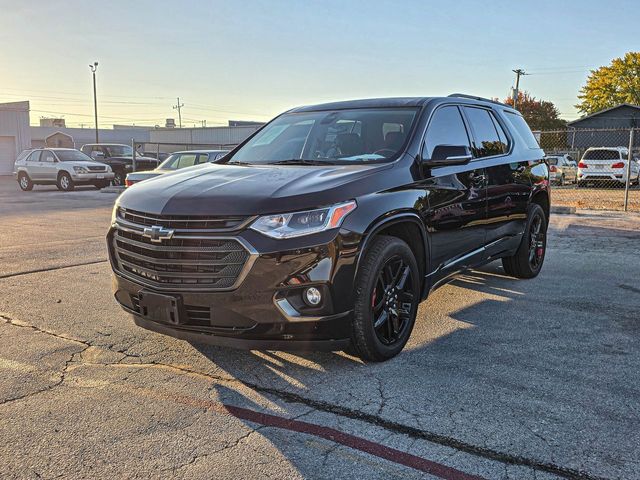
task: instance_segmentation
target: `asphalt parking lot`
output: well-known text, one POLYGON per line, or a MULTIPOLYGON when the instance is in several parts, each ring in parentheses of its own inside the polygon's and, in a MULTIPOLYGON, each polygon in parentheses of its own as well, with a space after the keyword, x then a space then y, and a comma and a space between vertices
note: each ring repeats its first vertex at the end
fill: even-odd
POLYGON ((583 213, 552 217, 547 259, 540 277, 526 282, 505 278, 498 262, 468 274, 433 293, 420 307, 418 320, 406 351, 384 364, 365 364, 345 353, 300 353, 240 351, 191 344, 137 328, 112 299, 104 239, 115 195, 84 188, 66 194, 45 186, 23 193, 12 179, 0 176, 0 402, 0 478, 360 478, 365 479, 420 478, 465 479, 640 478, 640 214, 583 213))

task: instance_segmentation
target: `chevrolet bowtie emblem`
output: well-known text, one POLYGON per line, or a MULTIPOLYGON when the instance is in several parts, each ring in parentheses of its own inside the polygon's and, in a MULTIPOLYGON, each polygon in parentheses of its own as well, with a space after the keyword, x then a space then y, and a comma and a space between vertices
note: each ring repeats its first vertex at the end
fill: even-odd
POLYGON ((165 228, 161 226, 153 226, 144 228, 143 232, 143 236, 148 237, 151 241, 155 243, 159 243, 164 240, 168 240, 172 238, 174 234, 174 230, 165 228))

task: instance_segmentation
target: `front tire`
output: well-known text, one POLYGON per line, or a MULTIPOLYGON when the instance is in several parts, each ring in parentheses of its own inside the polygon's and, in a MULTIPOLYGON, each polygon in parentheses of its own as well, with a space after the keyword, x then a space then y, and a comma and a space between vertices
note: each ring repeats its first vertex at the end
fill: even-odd
POLYGON ((377 362, 388 360, 400 352, 408 340, 414 325, 420 298, 420 272, 414 255, 409 246, 398 237, 380 236, 373 240, 364 257, 356 279, 356 297, 352 327, 351 344, 353 350, 362 360, 377 362))
POLYGON ((27 174, 23 172, 21 172, 18 177, 18 181, 20 188, 24 191, 30 191, 32 190, 34 185, 33 183, 27 174))
POLYGON ((513 277, 527 279, 536 277, 539 273, 542 267, 546 253, 547 239, 547 221, 545 213, 541 206, 537 204, 531 204, 529 207, 527 225, 520 245, 514 256, 502 258, 502 264, 504 269, 507 274, 513 277))
POLYGON ((58 175, 57 184, 57 188, 62 191, 72 191, 75 186, 73 181, 68 173, 63 171, 58 175))

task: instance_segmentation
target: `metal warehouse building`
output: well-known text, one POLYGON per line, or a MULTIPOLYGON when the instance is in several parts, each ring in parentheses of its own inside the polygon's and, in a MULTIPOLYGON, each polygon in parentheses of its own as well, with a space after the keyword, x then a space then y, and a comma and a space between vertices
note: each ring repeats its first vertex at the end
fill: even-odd
MULTIPOLYGON (((575 148, 585 148, 595 146, 615 147, 620 146, 629 146, 629 128, 640 128, 640 106, 629 104, 622 104, 617 106, 599 111, 567 124, 567 144, 575 148)), ((640 146, 640 135, 636 134, 634 143, 636 147, 640 146)))
POLYGON ((18 154, 22 151, 31 147, 31 136, 29 124, 29 101, 0 104, 0 175, 5 175, 13 173, 13 165, 18 154))

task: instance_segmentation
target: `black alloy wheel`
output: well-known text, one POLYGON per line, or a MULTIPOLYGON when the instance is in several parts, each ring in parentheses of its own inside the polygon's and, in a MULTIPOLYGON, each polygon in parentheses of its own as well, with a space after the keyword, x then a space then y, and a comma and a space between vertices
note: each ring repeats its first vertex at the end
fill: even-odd
POLYGON ((420 271, 414 255, 408 244, 399 238, 388 236, 374 237, 364 253, 358 269, 352 326, 351 345, 347 353, 353 353, 366 361, 382 361, 392 358, 400 352, 408 340, 414 325, 421 292, 420 271))
POLYGON ((413 298, 411 267, 400 257, 396 255, 391 258, 385 263, 380 271, 371 295, 371 302, 373 326, 378 339, 385 345, 392 345, 401 337, 410 320, 413 298))
POLYGON ((525 228, 520 246, 514 255, 502 259, 503 268, 508 275, 518 278, 532 278, 538 275, 542 267, 545 258, 547 243, 547 219, 544 211, 539 204, 531 204, 529 207, 527 224, 525 228))

